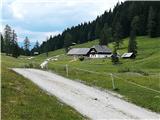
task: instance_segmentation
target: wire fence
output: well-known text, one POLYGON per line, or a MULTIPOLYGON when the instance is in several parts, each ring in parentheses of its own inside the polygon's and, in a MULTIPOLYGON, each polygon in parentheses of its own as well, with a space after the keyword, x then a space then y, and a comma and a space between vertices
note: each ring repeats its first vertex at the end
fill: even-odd
MULTIPOLYGON (((67 65, 63 65, 51 64, 50 66, 49 64, 49 69, 50 69, 59 74, 73 79, 81 80, 86 81, 87 84, 89 84, 103 87, 115 90, 122 89, 126 89, 124 88, 131 89, 135 88, 137 87, 149 91, 160 94, 160 91, 156 89, 154 89, 145 85, 141 84, 138 83, 132 80, 133 78, 132 79, 128 77, 124 78, 125 77, 121 77, 114 73, 103 73, 89 70, 83 69, 76 67, 67 65)), ((148 77, 138 76, 140 77, 136 79, 149 79, 148 77)), ((159 79, 157 84, 160 89, 159 83, 160 85, 160 79, 158 78, 159 79)))

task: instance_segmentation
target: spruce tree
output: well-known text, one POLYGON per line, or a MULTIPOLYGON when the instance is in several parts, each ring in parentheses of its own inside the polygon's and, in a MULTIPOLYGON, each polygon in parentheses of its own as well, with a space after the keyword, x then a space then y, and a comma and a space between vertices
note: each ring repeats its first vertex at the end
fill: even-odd
POLYGON ((20 49, 17 42, 13 44, 12 55, 12 57, 16 57, 17 58, 20 54, 20 49))
POLYGON ((131 29, 129 42, 128 47, 128 52, 132 52, 133 53, 132 58, 135 58, 137 54, 137 46, 136 37, 136 33, 139 29, 139 17, 137 16, 135 16, 132 21, 131 25, 131 29))
POLYGON ((100 35, 99 44, 102 45, 109 45, 107 44, 111 41, 112 37, 112 30, 108 25, 107 23, 106 23, 103 28, 100 35))
POLYGON ((1 52, 4 52, 4 46, 5 48, 4 44, 4 40, 2 34, 0 32, 1 40, 1 52))
POLYGON ((157 22, 158 20, 157 27, 157 31, 156 36, 159 37, 160 37, 160 9, 159 12, 157 16, 157 22))
POLYGON ((25 55, 28 55, 26 56, 30 55, 30 50, 29 49, 30 45, 30 41, 29 41, 28 37, 25 37, 24 42, 24 47, 25 55))
POLYGON ((111 57, 112 63, 114 64, 118 64, 119 62, 119 58, 117 52, 117 46, 115 44, 114 47, 113 53, 111 57))
POLYGON ((17 56, 18 54, 17 55, 18 51, 17 45, 18 47, 17 40, 17 35, 14 30, 12 30, 12 34, 10 44, 11 53, 13 57, 19 57, 17 56), (17 53, 16 54, 16 52, 17 52, 17 53))
POLYGON ((64 45, 66 53, 68 52, 70 44, 71 46, 72 44, 72 37, 70 33, 66 33, 64 39, 64 45))
POLYGON ((11 45, 12 33, 11 27, 8 25, 6 25, 4 29, 4 39, 5 49, 6 55, 12 54, 11 53, 11 48, 10 50, 11 45))
POLYGON ((43 42, 43 52, 46 53, 46 57, 48 57, 48 51, 49 53, 48 47, 48 43, 47 45, 48 37, 47 40, 43 42))
POLYGON ((149 37, 156 37, 156 25, 155 16, 156 18, 155 12, 152 6, 151 6, 149 10, 148 21, 148 33, 149 37))
POLYGON ((101 31, 101 27, 99 21, 97 21, 96 24, 95 30, 95 34, 96 38, 99 38, 101 31))
POLYGON ((120 22, 117 22, 115 26, 115 29, 113 37, 114 37, 115 45, 118 50, 120 46, 121 43, 122 45, 122 39, 121 41, 122 37, 122 24, 121 26, 120 22))
POLYGON ((39 43, 40 42, 36 41, 35 46, 36 49, 40 48, 39 47, 39 43))
POLYGON ((32 55, 35 55, 35 52, 39 52, 36 54, 39 54, 40 49, 39 42, 37 40, 32 50, 31 51, 32 55))

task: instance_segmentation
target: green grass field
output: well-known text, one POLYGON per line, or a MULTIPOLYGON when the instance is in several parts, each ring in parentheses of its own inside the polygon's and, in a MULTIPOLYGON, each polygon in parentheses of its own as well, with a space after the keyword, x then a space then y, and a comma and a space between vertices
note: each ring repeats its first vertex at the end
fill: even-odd
POLYGON ((70 107, 58 101, 56 97, 48 95, 29 80, 21 76, 9 69, 7 68, 14 67, 23 67, 28 63, 32 63, 23 56, 17 59, 2 54, 1 57, 2 57, 1 82, 1 88, 2 86, 1 93, 1 100, 2 120, 62 120, 67 119, 65 120, 85 119, 82 116, 70 107))
MULTIPOLYGON (((58 61, 50 61, 49 64, 49 69, 59 74, 70 78, 75 80, 79 80, 83 81, 87 84, 93 86, 97 86, 101 88, 106 89, 113 90, 112 85, 110 73, 113 73, 114 75, 115 84, 118 89, 116 92, 124 96, 124 100, 125 99, 138 105, 149 109, 153 111, 160 112, 160 66, 159 62, 160 58, 160 48, 159 46, 160 42, 160 38, 155 38, 151 39, 151 38, 141 36, 143 37, 137 37, 138 47, 138 55, 136 59, 135 60, 127 59, 120 59, 121 64, 117 65, 113 65, 110 59, 109 58, 103 59, 89 59, 87 58, 83 61, 73 61, 73 57, 67 56, 65 54, 63 49, 62 49, 52 52, 49 53, 49 57, 52 57, 56 55, 61 55, 58 57, 58 61), (69 71, 69 76, 66 75, 66 70, 65 66, 67 63, 69 71), (93 73, 88 71, 99 72, 97 73, 93 73), (154 90, 150 90, 150 88, 152 89, 154 90)), ((123 43, 121 46, 120 50, 118 52, 121 54, 128 51, 127 50, 128 39, 124 39, 123 43)), ((74 46, 72 47, 90 47, 96 44, 98 44, 98 40, 97 40, 86 43, 74 46)), ((45 58, 45 54, 41 54, 43 55, 40 55, 34 59, 36 61, 40 59, 44 59, 45 58)), ((113 48, 113 44, 109 44, 109 48, 113 48)))
MULTIPOLYGON (((58 55, 58 61, 49 61, 49 69, 56 73, 75 80, 80 80, 86 84, 92 86, 96 86, 103 89, 107 89, 120 94, 123 95, 125 100, 132 102, 138 105, 156 112, 160 113, 160 62, 159 64, 160 56, 160 38, 150 38, 142 36, 143 37, 137 37, 138 47, 138 55, 135 60, 127 59, 120 59, 121 64, 117 65, 113 65, 110 58, 102 59, 89 59, 87 58, 83 61, 73 61, 73 57, 65 55, 64 49, 60 49, 49 53, 48 58, 58 55), (119 88, 115 91, 112 87, 112 83, 110 74, 112 72, 115 83, 116 88, 119 88), (68 66, 69 72, 67 77, 65 64, 69 65, 68 66)), ((45 54, 41 54, 37 56, 30 60, 26 59, 28 57, 22 56, 17 59, 10 57, 6 56, 2 53, 2 119, 6 120, 7 119, 54 119, 58 120, 67 119, 84 119, 82 116, 69 107, 61 103, 54 97, 48 95, 41 90, 35 85, 33 83, 12 71, 6 68, 15 67, 37 67, 47 58, 45 54)), ((98 43, 98 39, 87 43, 73 46, 74 47, 90 47, 98 43)), ((124 40, 120 50, 118 52, 121 54, 127 51, 128 38, 124 39, 124 40)), ((109 44, 109 48, 113 49, 113 44, 109 44)))

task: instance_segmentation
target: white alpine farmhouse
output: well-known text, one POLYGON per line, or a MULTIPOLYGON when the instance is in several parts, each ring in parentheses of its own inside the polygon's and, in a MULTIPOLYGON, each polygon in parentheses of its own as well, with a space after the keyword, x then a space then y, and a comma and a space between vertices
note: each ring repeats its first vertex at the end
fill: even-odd
POLYGON ((83 56, 93 58, 101 58, 110 57, 112 55, 112 51, 110 49, 103 45, 94 45, 93 47, 89 48, 73 48, 70 50, 69 51, 67 54, 68 55, 76 57, 83 56))

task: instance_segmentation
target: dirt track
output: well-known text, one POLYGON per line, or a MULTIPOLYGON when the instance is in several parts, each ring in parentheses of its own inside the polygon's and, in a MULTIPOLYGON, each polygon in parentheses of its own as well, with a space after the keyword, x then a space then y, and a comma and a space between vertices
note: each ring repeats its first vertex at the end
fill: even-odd
POLYGON ((39 87, 53 95, 60 99, 63 102, 67 104, 72 107, 78 111, 83 115, 89 117, 87 118, 96 119, 125 119, 155 119, 153 120, 160 118, 160 114, 154 113, 142 108, 135 105, 127 102, 114 95, 110 92, 105 92, 95 88, 91 87, 88 86, 78 82, 67 79, 56 74, 44 71, 35 69, 28 69, 14 68, 13 70, 20 74, 29 79, 39 86, 39 87))

